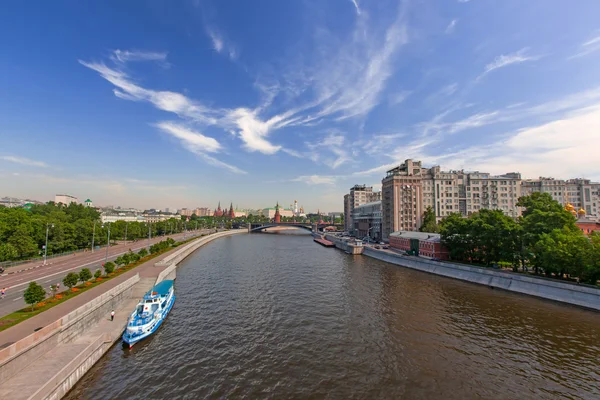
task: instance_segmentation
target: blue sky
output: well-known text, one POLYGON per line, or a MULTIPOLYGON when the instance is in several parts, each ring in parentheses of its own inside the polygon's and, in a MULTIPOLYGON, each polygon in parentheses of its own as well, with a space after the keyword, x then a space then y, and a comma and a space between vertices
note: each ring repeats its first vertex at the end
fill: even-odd
POLYGON ((426 165, 501 173, 518 170, 526 177, 548 176, 600 178, 600 3, 596 1, 514 0, 405 0, 126 1, 5 2, 0 13, 0 35, 4 38, 0 63, 0 194, 50 200, 57 192, 65 192, 100 203, 139 207, 214 207, 217 202, 255 208, 298 201, 308 210, 343 210, 342 197, 354 183, 379 185, 386 170, 407 158, 420 159, 426 165))

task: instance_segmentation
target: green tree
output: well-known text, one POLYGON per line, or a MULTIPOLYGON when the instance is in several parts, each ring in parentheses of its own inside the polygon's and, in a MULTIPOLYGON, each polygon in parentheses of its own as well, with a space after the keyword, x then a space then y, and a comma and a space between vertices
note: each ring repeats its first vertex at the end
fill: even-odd
POLYGON ((90 270, 88 268, 84 268, 80 271, 79 275, 79 279, 80 281, 85 283, 86 282, 92 278, 92 274, 90 270))
POLYGON ((35 242, 31 236, 31 231, 30 227, 24 224, 20 224, 13 233, 8 240, 8 244, 10 244, 17 252, 19 258, 24 258, 30 256, 35 255, 37 251, 37 246, 35 242))
POLYGON ((102 272, 101 269, 97 269, 94 274, 94 277, 96 280, 102 276, 102 272))
POLYGON ((448 249, 450 258, 454 260, 473 262, 475 258, 475 242, 471 232, 472 219, 468 218, 464 218, 458 213, 452 213, 443 219, 440 224, 440 230, 441 240, 444 246, 448 249))
POLYGON ((591 257, 593 250, 593 246, 589 239, 585 237, 581 231, 575 231, 566 228, 560 229, 556 229, 549 233, 542 234, 540 238, 535 244, 533 248, 534 257, 532 261, 538 270, 542 271, 548 276, 555 276, 561 279, 566 275, 582 277, 586 277, 586 273, 591 263, 591 257))
POLYGON ((138 253, 138 254, 140 257, 144 257, 148 255, 148 252, 146 248, 142 248, 138 253))
POLYGON ((423 215, 423 222, 420 231, 423 232, 437 233, 439 230, 436 220, 436 217, 433 208, 430 206, 428 206, 423 215))
POLYGON ((1 244, 0 245, 0 262, 3 261, 7 261, 16 259, 18 257, 18 253, 15 247, 12 245, 8 243, 3 243, 1 244))
POLYGON ((115 266, 115 264, 109 261, 104 264, 104 269, 107 275, 112 273, 113 271, 114 273, 115 266))
POLYGON ((75 273, 71 272, 67 274, 63 280, 63 284, 71 289, 76 285, 79 280, 79 275, 75 273))
POLYGON ((32 312, 34 308, 34 305, 44 300, 46 295, 46 291, 44 290, 42 286, 33 281, 34 282, 30 282, 28 287, 24 293, 24 299, 26 303, 32 305, 32 312))

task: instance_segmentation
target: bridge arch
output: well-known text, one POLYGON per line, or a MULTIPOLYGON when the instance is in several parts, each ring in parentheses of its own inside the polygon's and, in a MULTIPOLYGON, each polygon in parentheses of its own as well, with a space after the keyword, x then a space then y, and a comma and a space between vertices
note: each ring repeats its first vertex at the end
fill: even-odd
POLYGON ((269 228, 278 227, 291 227, 299 229, 304 229, 312 233, 313 229, 311 225, 302 224, 286 223, 266 223, 264 224, 252 224, 248 232, 260 232, 265 230, 269 228))

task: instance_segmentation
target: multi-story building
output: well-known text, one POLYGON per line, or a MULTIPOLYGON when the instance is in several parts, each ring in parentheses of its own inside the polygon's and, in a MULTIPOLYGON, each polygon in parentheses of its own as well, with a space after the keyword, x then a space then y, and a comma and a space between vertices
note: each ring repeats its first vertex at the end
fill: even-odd
POLYGON ((193 213, 194 214, 199 217, 208 216, 212 215, 212 212, 206 207, 198 207, 200 208, 196 208, 193 213))
POLYGON ((551 195, 553 199, 557 201, 564 206, 570 204, 579 209, 583 209, 589 217, 596 219, 600 219, 600 183, 596 183, 586 179, 575 179, 563 180, 545 177, 541 177, 537 179, 530 179, 522 181, 522 191, 523 195, 528 195, 536 192, 547 193, 551 195))
POLYGON ((146 222, 153 223, 164 221, 176 217, 174 214, 156 212, 158 213, 144 213, 143 216, 145 218, 146 222))
POLYGON ((357 238, 361 238, 368 237, 372 240, 378 242, 382 240, 381 221, 382 223, 382 203, 381 200, 373 202, 360 205, 354 208, 352 219, 354 225, 353 228, 353 232, 355 232, 357 238))
POLYGON ((392 232, 401 231, 417 231, 421 225, 423 213, 423 196, 422 179, 423 169, 420 161, 415 161, 408 159, 403 164, 388 171, 386 176, 382 181, 382 235, 383 239, 387 239, 392 232))
MULTIPOLYGON (((276 207, 271 207, 273 208, 266 208, 261 211, 261 215, 262 215, 272 220, 275 216, 276 211, 276 207)), ((279 207, 279 213, 281 217, 293 217, 294 213, 292 209, 285 209, 281 207, 279 207)))
POLYGON ((345 230, 355 234, 354 229, 353 217, 354 209, 360 205, 376 201, 381 200, 381 192, 373 192, 373 188, 365 185, 356 185, 350 188, 350 193, 344 197, 344 212, 345 230))
POLYGON ((55 201, 54 201, 56 204, 61 203, 65 205, 68 205, 72 203, 78 203, 78 198, 67 194, 58 194, 56 195, 55 196, 55 201))
POLYGON ((195 212, 191 209, 183 208, 178 211, 179 215, 189 217, 195 212))
POLYGON ((118 221, 135 222, 146 222, 147 220, 142 216, 137 215, 134 213, 122 212, 118 212, 112 211, 114 212, 103 212, 101 215, 101 219, 102 223, 110 223, 118 221))

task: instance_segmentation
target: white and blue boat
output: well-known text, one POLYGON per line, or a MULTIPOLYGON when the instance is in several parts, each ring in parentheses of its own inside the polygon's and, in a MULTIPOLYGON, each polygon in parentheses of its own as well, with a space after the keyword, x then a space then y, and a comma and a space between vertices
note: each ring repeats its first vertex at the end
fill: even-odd
POLYGON ((173 280, 164 280, 153 287, 150 291, 145 294, 143 298, 138 304, 135 311, 131 315, 128 322, 127 327, 122 337, 124 343, 128 344, 130 348, 136 343, 154 333, 160 326, 173 306, 175 299, 173 284, 173 280))

